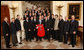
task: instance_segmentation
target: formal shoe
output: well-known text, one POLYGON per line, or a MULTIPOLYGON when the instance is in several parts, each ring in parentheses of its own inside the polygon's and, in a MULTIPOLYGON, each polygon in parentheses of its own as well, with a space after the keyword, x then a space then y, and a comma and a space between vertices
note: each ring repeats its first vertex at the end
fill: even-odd
POLYGON ((28 42, 28 40, 25 41, 28 42))
POLYGON ((75 47, 73 44, 72 47, 75 47))
POLYGON ((38 41, 37 39, 36 42, 38 41))
POLYGON ((67 45, 71 45, 71 43, 70 43, 67 45))
POLYGON ((40 41, 42 41, 41 39, 40 41))
POLYGON ((17 45, 12 45, 15 46, 19 46, 17 45))
POLYGON ((51 41, 49 40, 48 40, 49 42, 51 41))
POLYGON ((10 44, 9 46, 11 46, 10 44))
POLYGON ((12 48, 9 46, 7 47, 5 48, 12 48))
POLYGON ((63 43, 66 44, 68 43, 63 43))
POLYGON ((18 44, 23 44, 21 42, 18 44))

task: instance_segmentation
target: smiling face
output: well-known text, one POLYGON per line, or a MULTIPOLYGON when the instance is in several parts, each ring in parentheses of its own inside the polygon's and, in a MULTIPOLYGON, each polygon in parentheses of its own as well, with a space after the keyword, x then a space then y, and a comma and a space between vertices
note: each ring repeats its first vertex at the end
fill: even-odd
POLYGON ((28 17, 26 17, 26 20, 28 20, 28 17))
POLYGON ((41 16, 40 15, 39 20, 41 20, 41 16))
POLYGON ((65 17, 65 20, 68 20, 68 17, 65 17))
POLYGON ((33 20, 33 17, 31 17, 31 20, 33 20))
POLYGON ((73 16, 72 14, 71 19, 74 20, 75 18, 74 14, 73 16))
POLYGON ((14 20, 16 19, 12 18, 12 22, 16 21, 14 20))
POLYGON ((6 17, 5 16, 4 21, 8 22, 8 18, 6 17))

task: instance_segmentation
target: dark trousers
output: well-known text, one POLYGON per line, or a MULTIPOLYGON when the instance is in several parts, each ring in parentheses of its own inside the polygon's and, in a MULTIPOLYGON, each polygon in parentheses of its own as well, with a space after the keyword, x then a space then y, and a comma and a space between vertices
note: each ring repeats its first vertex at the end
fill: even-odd
POLYGON ((42 37, 38 37, 37 35, 36 40, 37 41, 39 40, 42 41, 42 37))
POLYGON ((47 39, 47 30, 45 30, 45 34, 44 39, 47 39))
POLYGON ((6 45, 6 47, 9 47, 10 40, 10 36, 4 36, 6 45))
POLYGON ((31 41, 32 39, 32 31, 28 31, 28 40, 31 41))
POLYGON ((47 31, 47 38, 49 42, 50 40, 50 31, 47 31))
POLYGON ((75 46, 76 44, 76 36, 77 35, 71 34, 70 38, 71 36, 71 42, 72 46, 75 46))
POLYGON ((59 37, 59 42, 63 42, 63 32, 64 31, 60 30, 59 37))
POLYGON ((55 39, 55 31, 53 30, 51 30, 51 35, 52 39, 55 39))
POLYGON ((17 37, 15 33, 13 33, 12 36, 12 41, 13 45, 16 45, 17 41, 17 37))
POLYGON ((54 38, 55 40, 59 40, 59 30, 55 30, 54 33, 54 38))
POLYGON ((25 30, 26 40, 27 42, 28 40, 28 32, 29 31, 25 30))
POLYGON ((65 31, 64 36, 64 43, 68 44, 67 43, 68 39, 68 33, 67 35, 65 31))
POLYGON ((37 36, 37 31, 35 29, 34 34, 34 38, 38 37, 37 36))
POLYGON ((36 31, 32 31, 32 38, 34 41, 35 32, 36 31))

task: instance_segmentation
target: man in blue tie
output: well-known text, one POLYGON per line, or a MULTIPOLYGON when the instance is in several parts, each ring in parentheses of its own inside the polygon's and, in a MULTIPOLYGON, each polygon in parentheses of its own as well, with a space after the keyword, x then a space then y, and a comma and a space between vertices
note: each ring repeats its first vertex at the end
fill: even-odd
POLYGON ((78 27, 78 22, 79 21, 75 20, 75 16, 73 15, 71 16, 70 27, 70 34, 71 40, 70 45, 71 43, 73 48, 76 44, 76 38, 78 27))

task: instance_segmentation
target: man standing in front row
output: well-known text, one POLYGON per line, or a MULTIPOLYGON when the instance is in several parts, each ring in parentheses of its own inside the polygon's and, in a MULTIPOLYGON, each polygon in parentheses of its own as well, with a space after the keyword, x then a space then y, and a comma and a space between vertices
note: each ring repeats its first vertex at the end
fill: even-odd
POLYGON ((25 33, 26 41, 28 41, 28 29, 29 25, 28 27, 29 21, 27 16, 26 19, 27 20, 25 20, 23 25, 25 30, 25 33))
POLYGON ((64 21, 61 15, 59 17, 59 22, 58 27, 60 32, 59 33, 59 42, 63 42, 63 29, 64 21))
POLYGON ((5 39, 6 47, 7 48, 11 48, 9 44, 10 42, 10 31, 8 21, 7 16, 6 18, 5 16, 4 21, 2 25, 3 33, 5 39))
POLYGON ((15 20, 16 19, 12 18, 11 27, 12 39, 13 46, 18 46, 16 45, 17 41, 16 32, 15 20))
POLYGON ((63 33, 64 31, 64 43, 67 44, 69 31, 70 26, 70 22, 68 21, 68 17, 65 17, 64 25, 63 29, 64 29, 63 33))
POLYGON ((50 23, 51 25, 50 20, 50 16, 46 16, 48 17, 45 17, 45 28, 46 36, 45 36, 48 40, 50 43, 50 31, 51 27, 50 23))
POLYGON ((70 45, 71 43, 73 48, 76 44, 76 38, 78 27, 78 22, 79 21, 75 20, 75 16, 73 15, 71 16, 70 27, 70 34, 71 40, 70 45))
POLYGON ((17 40, 19 44, 22 44, 21 41, 20 37, 21 39, 21 27, 20 20, 20 16, 18 14, 17 17, 15 21, 16 28, 17 34, 16 32, 17 36, 17 40))

